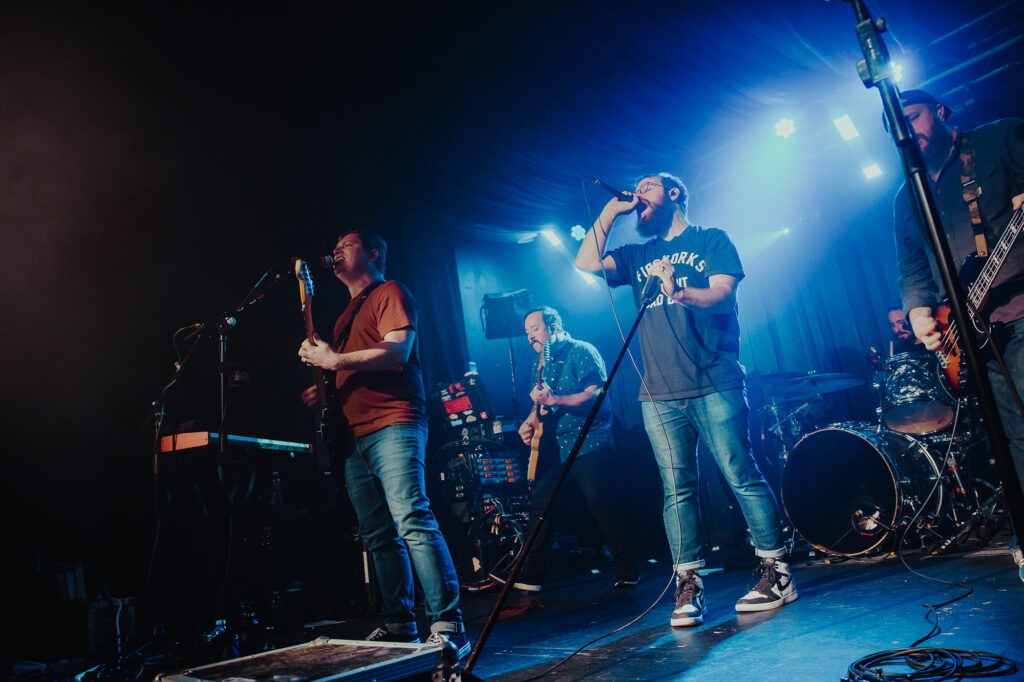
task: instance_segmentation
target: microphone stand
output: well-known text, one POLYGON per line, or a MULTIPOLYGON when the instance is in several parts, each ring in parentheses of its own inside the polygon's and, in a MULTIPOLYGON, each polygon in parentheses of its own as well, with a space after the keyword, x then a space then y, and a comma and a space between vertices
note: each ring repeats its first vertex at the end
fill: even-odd
POLYGON ((481 632, 463 666, 465 670, 471 671, 479 657, 521 570, 529 553, 533 547, 560 490, 567 478, 595 418, 607 394, 608 388, 617 372, 648 306, 660 292, 660 286, 645 286, 638 312, 604 384, 597 396, 571 450, 562 466, 551 492, 514 562, 496 602, 482 628, 481 632))
POLYGON ((910 130, 895 87, 889 78, 888 52, 879 34, 886 30, 884 19, 873 20, 862 0, 847 0, 853 5, 857 21, 856 30, 865 59, 857 62, 857 70, 865 86, 879 88, 886 119, 903 163, 907 186, 922 233, 930 243, 936 258, 955 322, 962 331, 959 336, 966 353, 970 375, 981 405, 984 423, 1003 486, 1012 526, 1016 533, 1024 533, 1024 497, 999 414, 973 326, 963 299, 964 295, 941 224, 920 151, 910 130))
MULTIPOLYGON (((223 313, 204 323, 180 328, 174 333, 173 344, 177 350, 178 336, 187 330, 192 329, 180 341, 193 344, 182 359, 179 353, 171 380, 161 390, 159 399, 152 402, 154 433, 152 448, 152 460, 155 524, 153 545, 145 585, 144 592, 158 588, 152 587, 162 532, 163 514, 161 508, 160 473, 161 436, 166 415, 166 397, 171 388, 177 383, 200 341, 216 330, 219 335, 218 357, 219 397, 218 450, 220 465, 225 462, 227 442, 226 424, 227 402, 227 379, 226 374, 227 334, 237 323, 234 316, 264 298, 266 287, 282 279, 281 267, 274 265, 261 275, 242 300, 232 311, 223 313)), ((220 595, 217 607, 218 613, 222 606, 223 594, 220 595)), ((154 595, 155 601, 162 606, 160 596, 154 595)), ((159 630, 163 624, 155 621, 155 629, 159 630)), ((158 612, 154 619, 159 620, 161 616, 158 612)))

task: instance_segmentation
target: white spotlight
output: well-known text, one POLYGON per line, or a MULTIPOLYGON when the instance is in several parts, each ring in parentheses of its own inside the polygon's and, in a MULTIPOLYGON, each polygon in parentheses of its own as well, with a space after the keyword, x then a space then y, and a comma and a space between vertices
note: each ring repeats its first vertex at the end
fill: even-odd
POLYGON ((877 164, 872 164, 868 166, 863 168, 862 171, 867 179, 872 179, 881 175, 882 171, 877 164))
POLYGON ((859 133, 852 121, 848 115, 845 115, 832 121, 845 142, 860 136, 859 133))

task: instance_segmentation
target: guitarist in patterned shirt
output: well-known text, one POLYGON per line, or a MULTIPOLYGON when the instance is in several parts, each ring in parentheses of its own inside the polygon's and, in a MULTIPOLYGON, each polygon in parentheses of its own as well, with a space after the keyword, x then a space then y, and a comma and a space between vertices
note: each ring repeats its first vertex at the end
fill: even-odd
MULTIPOLYGON (((972 300, 983 285, 987 293, 976 311, 993 332, 990 343, 981 343, 989 379, 1019 480, 1024 474, 1024 408, 1017 391, 1024 391, 1024 239, 1002 254, 1003 237, 1014 239, 1021 227, 1024 198, 1024 118, 1005 118, 965 131, 947 124, 953 111, 924 90, 909 90, 900 94, 904 112, 925 164, 932 192, 954 263, 964 263, 958 278, 972 300), (982 278, 970 269, 985 258, 1002 258, 984 265, 990 277, 982 278), (992 351, 993 344, 1000 350, 1007 369, 1005 375, 992 351), (989 273, 989 266, 998 264, 998 269, 989 273)), ((949 353, 949 315, 936 262, 920 228, 905 184, 898 192, 894 204, 894 228, 903 308, 916 336, 928 351, 949 353)), ((1023 581, 1024 560, 1016 537, 1010 545, 1023 581)))
MULTIPOLYGON (((607 379, 606 365, 597 349, 590 343, 573 338, 565 329, 559 311, 545 305, 529 311, 523 320, 529 343, 538 354, 532 374, 540 379, 530 394, 535 406, 518 431, 527 446, 540 445, 535 478, 531 483, 530 502, 530 518, 536 520, 543 509, 598 394, 607 379), (540 443, 534 443, 538 430, 540 443)), ((577 487, 597 525, 613 560, 616 573, 614 588, 634 586, 639 582, 639 576, 619 514, 621 506, 615 497, 611 483, 617 469, 610 464, 614 446, 611 408, 605 402, 594 419, 567 479, 577 487)), ((544 525, 515 584, 519 590, 540 591, 547 561, 546 529, 544 525)))

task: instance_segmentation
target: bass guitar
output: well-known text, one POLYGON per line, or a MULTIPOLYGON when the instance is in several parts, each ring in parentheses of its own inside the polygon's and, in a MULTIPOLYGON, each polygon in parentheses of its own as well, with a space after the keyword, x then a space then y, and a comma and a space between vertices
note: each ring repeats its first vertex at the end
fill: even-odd
MULTIPOLYGON (((987 257, 978 256, 976 251, 965 258, 959 272, 960 282, 970 282, 965 303, 969 318, 976 319, 987 303, 991 286, 1024 225, 1024 207, 1015 211, 995 247, 987 257)), ((944 303, 936 309, 935 319, 942 334, 942 344, 936 352, 945 382, 957 398, 966 392, 968 378, 966 365, 962 362, 960 336, 949 305, 944 303)), ((975 322, 977 334, 983 334, 983 326, 975 322)), ((982 345, 989 340, 984 338, 982 345)))
MULTIPOLYGON (((323 475, 330 475, 334 441, 331 425, 337 416, 328 399, 331 389, 326 380, 324 371, 318 367, 313 368, 314 383, 318 388, 318 398, 315 413, 315 434, 314 449, 318 470, 323 475)), ((315 345, 315 331, 312 314, 312 302, 314 294, 314 284, 308 264, 300 259, 295 259, 295 273, 299 284, 300 300, 307 340, 315 345)))
MULTIPOLYGON (((549 411, 548 407, 534 403, 532 410, 533 412, 534 429, 531 441, 531 450, 528 462, 527 475, 527 482, 531 487, 535 479, 540 453, 540 446, 543 435, 544 420, 549 411)), ((546 342, 538 362, 537 379, 537 388, 541 389, 544 385, 543 373, 545 366, 550 359, 550 344, 546 342)))

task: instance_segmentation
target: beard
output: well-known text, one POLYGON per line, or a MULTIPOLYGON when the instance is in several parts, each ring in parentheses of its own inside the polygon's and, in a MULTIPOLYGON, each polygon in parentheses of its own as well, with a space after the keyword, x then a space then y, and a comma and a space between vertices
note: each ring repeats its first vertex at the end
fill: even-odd
POLYGON ((638 221, 636 229, 639 234, 644 237, 653 237, 658 236, 665 232, 672 223, 673 213, 673 203, 665 203, 655 207, 650 207, 650 215, 645 220, 642 216, 638 221))

